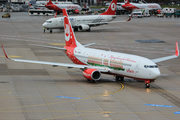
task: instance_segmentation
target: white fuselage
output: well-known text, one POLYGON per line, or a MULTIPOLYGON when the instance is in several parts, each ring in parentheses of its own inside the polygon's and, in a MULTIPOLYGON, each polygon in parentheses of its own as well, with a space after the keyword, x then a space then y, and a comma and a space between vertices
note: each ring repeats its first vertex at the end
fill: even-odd
MULTIPOLYGON (((137 79, 142 80, 155 80, 160 74, 160 72, 156 64, 150 60, 146 58, 139 56, 128 54, 120 53, 109 51, 100 50, 96 49, 80 47, 76 47, 74 50, 74 56, 80 61, 85 64, 88 64, 94 66, 107 67, 109 71, 108 74, 116 75, 120 75, 137 79)), ((74 62, 72 59, 71 60, 74 62)))
POLYGON ((150 9, 148 10, 157 9, 161 9, 160 5, 155 3, 149 4, 151 3, 144 4, 136 3, 132 3, 133 5, 141 9, 150 9))
POLYGON ((68 10, 79 10, 79 11, 83 9, 78 5, 76 4, 54 4, 61 9, 66 8, 68 10))
POLYGON ((141 3, 130 3, 126 5, 127 4, 122 3, 121 6, 122 4, 123 8, 130 10, 137 9, 143 9, 154 10, 158 10, 156 9, 161 10, 161 6, 159 4, 153 3, 145 3, 147 4, 141 3))
MULTIPOLYGON (((115 19, 116 17, 116 15, 89 15, 89 16, 87 15, 85 16, 79 16, 69 17, 69 19, 71 22, 72 27, 77 27, 81 25, 87 25, 91 24, 95 23, 94 24, 98 23, 109 22, 115 19)), ((62 17, 56 17, 58 18, 53 18, 49 19, 45 22, 44 22, 42 26, 46 28, 53 29, 63 29, 64 27, 64 18, 62 17)), ((93 25, 96 26, 98 25, 93 25)))

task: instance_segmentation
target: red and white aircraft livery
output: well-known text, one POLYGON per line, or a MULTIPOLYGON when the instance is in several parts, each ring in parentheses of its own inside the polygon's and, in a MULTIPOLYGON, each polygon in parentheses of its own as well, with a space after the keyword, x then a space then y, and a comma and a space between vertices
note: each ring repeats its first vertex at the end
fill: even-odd
MULTIPOLYGON (((74 31, 78 31, 78 29, 83 30, 90 31, 90 28, 93 27, 102 25, 110 23, 120 22, 124 22, 129 21, 131 20, 131 16, 128 20, 120 21, 116 21, 110 22, 116 18, 115 11, 116 13, 116 10, 117 0, 112 0, 111 4, 110 5, 107 10, 103 13, 99 15, 92 15, 78 16, 70 17, 69 19, 71 22, 72 26, 74 29, 74 31)), ((64 23, 63 25, 64 18, 62 17, 56 17, 58 18, 53 18, 49 19, 45 22, 44 22, 42 26, 46 28, 48 31, 49 29, 51 34, 52 33, 52 29, 64 29, 64 23)))
POLYGON ((79 13, 81 10, 82 9, 79 5, 75 4, 53 4, 51 0, 47 0, 47 5, 46 3, 45 7, 51 10, 53 10, 59 14, 60 13, 61 13, 63 8, 67 8, 65 9, 69 12, 79 13))
POLYGON ((124 0, 124 3, 126 4, 122 5, 123 8, 129 10, 129 11, 133 11, 135 9, 142 9, 157 10, 161 10, 161 6, 159 4, 153 3, 130 3, 129 0, 124 0))
MULTIPOLYGON (((64 26, 65 32, 64 31, 66 47, 65 45, 64 48, 45 46, 44 47, 59 49, 64 50, 66 54, 75 64, 63 63, 50 62, 42 61, 27 60, 21 59, 12 59, 8 57, 4 49, 3 45, 1 45, 3 49, 5 55, 7 59, 19 62, 35 63, 56 66, 63 66, 71 68, 79 68, 83 71, 83 75, 86 79, 91 80, 98 81, 101 77, 101 73, 113 75, 116 75, 116 80, 122 80, 125 78, 123 77, 128 77, 136 79, 145 81, 145 88, 149 88, 150 84, 149 83, 154 80, 160 76, 160 72, 156 64, 156 63, 167 60, 175 58, 177 58, 179 55, 178 43, 176 41, 175 54, 170 56, 169 56, 150 60, 150 59, 135 55, 128 54, 115 52, 96 49, 91 48, 87 48, 79 43, 76 39, 75 35, 71 26, 71 24, 67 14, 66 9, 63 9, 64 22, 64 26)), ((41 45, 36 45, 39 46, 43 46, 41 45)))

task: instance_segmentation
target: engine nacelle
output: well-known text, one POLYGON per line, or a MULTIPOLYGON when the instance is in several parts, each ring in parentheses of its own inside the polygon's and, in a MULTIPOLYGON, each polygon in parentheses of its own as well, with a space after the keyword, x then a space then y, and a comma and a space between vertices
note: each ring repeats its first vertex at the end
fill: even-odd
POLYGON ((84 69, 83 75, 86 79, 91 80, 95 80, 96 81, 100 79, 101 77, 101 73, 96 69, 86 69, 85 71, 84 69))
POLYGON ((80 30, 89 30, 90 29, 89 25, 81 24, 79 27, 80 30))

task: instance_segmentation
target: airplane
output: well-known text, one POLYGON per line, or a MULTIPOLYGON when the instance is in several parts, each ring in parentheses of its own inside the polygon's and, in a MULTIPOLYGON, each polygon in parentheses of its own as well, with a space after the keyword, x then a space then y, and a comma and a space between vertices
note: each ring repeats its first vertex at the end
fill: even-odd
MULTIPOLYGON (((131 16, 128 20, 120 21, 116 21, 110 22, 116 18, 115 11, 116 13, 116 8, 117 0, 112 0, 112 1, 107 10, 103 13, 99 15, 92 15, 78 16, 74 16, 69 18, 71 22, 72 26, 74 29, 74 31, 78 31, 78 29, 83 30, 90 31, 92 26, 93 27, 98 26, 110 23, 121 22, 126 22, 131 20, 131 16)), ((50 30, 50 33, 52 33, 52 29, 64 29, 64 23, 63 25, 64 21, 63 23, 64 18, 62 17, 56 17, 58 18, 53 18, 49 19, 45 22, 44 22, 42 26, 48 30, 50 30)))
POLYGON ((155 10, 159 10, 157 11, 158 13, 160 9, 161 11, 161 6, 159 4, 153 3, 130 3, 129 0, 124 0, 124 4, 122 4, 122 6, 125 10, 126 9, 130 11, 133 11, 135 9, 144 9, 155 10))
POLYGON ((53 10, 59 14, 61 13, 63 8, 66 8, 68 12, 79 13, 81 10, 82 9, 79 5, 75 4, 53 4, 51 0, 47 0, 47 5, 46 3, 45 7, 51 10, 53 10))
POLYGON ((43 61, 39 61, 20 59, 15 59, 9 58, 3 46, 4 45, 1 45, 5 56, 7 59, 17 62, 34 63, 39 64, 50 65, 54 67, 62 66, 70 68, 78 68, 82 70, 83 72, 83 76, 89 81, 96 81, 100 80, 101 76, 101 74, 104 74, 115 75, 116 80, 124 80, 124 77, 134 78, 135 79, 145 81, 145 88, 149 88, 150 86, 150 82, 154 81, 156 79, 160 76, 160 71, 156 63, 167 60, 171 59, 176 58, 179 56, 179 52, 178 43, 176 42, 175 50, 175 54, 170 56, 153 59, 150 59, 143 57, 135 55, 123 53, 102 50, 91 48, 85 47, 90 45, 91 44, 84 45, 80 44, 77 40, 76 38, 69 19, 68 16, 66 9, 63 9, 64 23, 64 28, 65 44, 64 48, 55 47, 51 46, 37 45, 35 46, 38 46, 57 49, 60 50, 64 50, 66 54, 69 58, 74 64, 66 63, 60 63, 43 61))

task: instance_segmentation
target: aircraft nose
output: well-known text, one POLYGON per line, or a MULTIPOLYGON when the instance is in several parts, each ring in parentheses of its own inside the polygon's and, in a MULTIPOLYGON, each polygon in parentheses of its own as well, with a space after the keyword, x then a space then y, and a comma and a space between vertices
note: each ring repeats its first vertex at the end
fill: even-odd
POLYGON ((44 24, 41 26, 46 27, 46 23, 42 23, 44 24))
POLYGON ((159 68, 155 69, 152 71, 152 75, 155 79, 159 77, 160 75, 161 74, 159 69, 157 69, 159 68))

